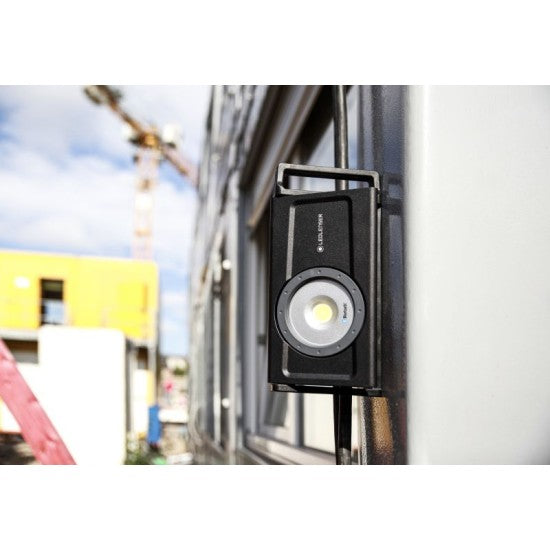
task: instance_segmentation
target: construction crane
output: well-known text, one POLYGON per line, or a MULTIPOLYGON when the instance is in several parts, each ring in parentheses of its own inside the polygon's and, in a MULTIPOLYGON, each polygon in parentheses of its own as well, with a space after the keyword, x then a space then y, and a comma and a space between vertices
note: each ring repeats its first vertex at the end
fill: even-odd
POLYGON ((125 122, 129 129, 129 141, 138 148, 134 159, 136 163, 138 175, 136 182, 136 188, 134 214, 134 233, 132 249, 133 258, 144 259, 152 259, 153 209, 153 192, 158 180, 158 170, 160 162, 164 159, 170 163, 180 174, 184 176, 196 187, 196 169, 192 164, 185 160, 177 148, 176 138, 175 134, 161 136, 155 126, 143 124, 123 109, 120 103, 122 99, 122 93, 116 88, 105 85, 93 85, 84 87, 84 91, 90 100, 99 105, 106 105, 125 122))

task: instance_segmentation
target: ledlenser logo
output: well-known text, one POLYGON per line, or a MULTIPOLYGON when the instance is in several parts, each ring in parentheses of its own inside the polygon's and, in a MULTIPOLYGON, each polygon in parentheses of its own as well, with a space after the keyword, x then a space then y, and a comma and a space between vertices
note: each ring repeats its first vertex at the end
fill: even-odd
POLYGON ((324 230, 323 226, 324 226, 323 214, 319 212, 318 216, 317 225, 317 252, 321 253, 324 252, 324 230))

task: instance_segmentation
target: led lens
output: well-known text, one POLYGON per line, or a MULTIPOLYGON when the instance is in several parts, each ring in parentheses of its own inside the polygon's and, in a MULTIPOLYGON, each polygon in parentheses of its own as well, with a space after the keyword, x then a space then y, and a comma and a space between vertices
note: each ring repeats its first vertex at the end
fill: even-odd
POLYGON ((320 323, 327 323, 331 321, 333 317, 333 311, 331 306, 326 303, 322 302, 315 305, 312 310, 315 320, 320 323))

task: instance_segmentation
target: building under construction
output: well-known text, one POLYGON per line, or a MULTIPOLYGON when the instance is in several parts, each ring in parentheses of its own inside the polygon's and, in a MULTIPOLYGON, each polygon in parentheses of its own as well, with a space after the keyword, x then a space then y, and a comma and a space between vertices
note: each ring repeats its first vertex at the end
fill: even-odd
MULTIPOLYGON (((3 267, 0 282, 0 335, 18 363, 19 370, 55 425, 79 464, 115 464, 124 462, 127 438, 145 437, 148 421, 148 407, 155 402, 158 356, 159 283, 157 265, 151 261, 12 251, 0 251, 0 262, 3 267)), ((5 404, 0 401, 0 432, 19 433, 19 425, 5 404)))

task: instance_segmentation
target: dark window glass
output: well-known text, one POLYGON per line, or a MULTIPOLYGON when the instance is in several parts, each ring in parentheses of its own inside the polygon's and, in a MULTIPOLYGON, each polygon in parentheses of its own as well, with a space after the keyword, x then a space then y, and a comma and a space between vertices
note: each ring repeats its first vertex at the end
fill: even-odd
POLYGON ((41 279, 40 283, 41 293, 41 325, 49 324, 50 325, 61 325, 65 324, 65 305, 63 299, 63 288, 64 284, 62 280, 41 279))
MULTIPOLYGON (((318 166, 334 166, 334 132, 333 109, 332 86, 325 86, 322 91, 309 119, 303 130, 296 148, 294 157, 298 163, 318 166)), ((357 155, 358 139, 357 130, 358 108, 358 88, 354 86, 347 90, 348 157, 348 167, 353 169, 357 168, 357 155)), ((319 191, 334 191, 335 183, 331 180, 322 180, 310 178, 294 178, 300 180, 293 186, 291 182, 291 187, 319 191)), ((357 182, 350 182, 348 187, 353 188, 357 187, 357 182)))
POLYGON ((30 341, 18 340, 5 340, 6 345, 14 357, 14 358, 18 364, 24 363, 27 364, 38 364, 38 342, 35 340, 30 341))

